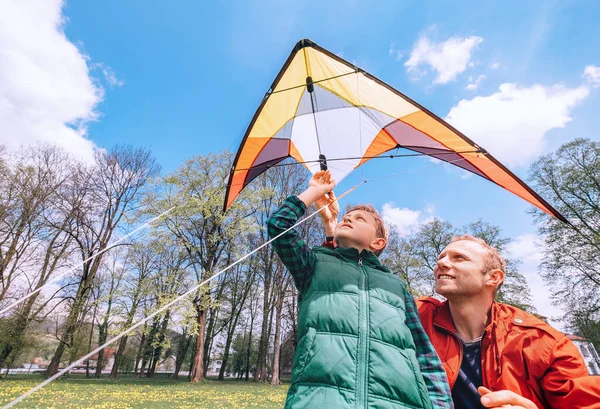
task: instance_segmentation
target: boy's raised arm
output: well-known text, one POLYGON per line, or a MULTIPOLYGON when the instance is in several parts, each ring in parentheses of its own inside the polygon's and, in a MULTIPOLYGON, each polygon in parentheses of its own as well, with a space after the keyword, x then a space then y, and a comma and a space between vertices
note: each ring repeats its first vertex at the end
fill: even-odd
MULTIPOLYGON (((308 189, 298 196, 291 196, 286 199, 281 207, 268 219, 267 224, 268 233, 270 238, 275 237, 291 227, 300 219, 310 205, 333 188, 334 184, 330 179, 329 172, 317 172, 310 181, 308 189)), ((301 296, 309 288, 316 260, 315 256, 294 228, 277 239, 272 244, 274 249, 290 273, 301 296)))
POLYGON ((414 299, 410 293, 404 288, 404 293, 406 309, 406 324, 412 335, 416 347, 417 359, 431 399, 434 408, 454 408, 447 376, 440 359, 422 326, 419 314, 414 299))

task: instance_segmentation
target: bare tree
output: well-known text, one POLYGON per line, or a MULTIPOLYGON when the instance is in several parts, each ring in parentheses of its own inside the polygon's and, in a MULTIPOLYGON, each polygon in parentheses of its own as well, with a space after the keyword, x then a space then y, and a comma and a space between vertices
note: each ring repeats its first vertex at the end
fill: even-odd
MULTIPOLYGON (((0 256, 2 268, 2 294, 6 296, 15 280, 26 293, 34 292, 13 314, 3 325, 2 332, 11 334, 4 342, 0 342, 0 368, 3 366, 10 354, 18 351, 21 341, 30 322, 43 320, 45 315, 53 311, 45 308, 53 301, 57 293, 41 295, 40 290, 51 278, 54 273, 64 266, 71 251, 71 238, 63 230, 74 222, 74 212, 61 212, 58 207, 62 192, 70 182, 68 169, 70 162, 70 158, 57 148, 46 146, 38 146, 24 151, 20 160, 15 163, 12 170, 7 172, 8 190, 2 189, 8 195, 2 196, 19 209, 9 209, 10 205, 5 202, 0 208, 5 217, 0 220, 1 240, 8 250, 4 254, 0 243, 0 256), (10 201, 11 191, 19 192, 17 201, 10 201)), ((17 296, 20 292, 12 291, 11 297, 17 296)))
POLYGON ((76 210, 76 224, 67 231, 74 241, 84 262, 77 290, 67 318, 62 336, 46 373, 49 377, 57 372, 65 349, 71 344, 81 318, 81 314, 88 297, 97 272, 103 259, 101 254, 90 260, 91 257, 108 248, 113 235, 122 221, 125 214, 131 211, 139 199, 143 188, 159 171, 159 167, 147 149, 124 146, 118 146, 108 151, 101 150, 95 151, 95 164, 90 168, 80 167, 78 171, 78 182, 73 195, 67 198, 67 206, 76 210))

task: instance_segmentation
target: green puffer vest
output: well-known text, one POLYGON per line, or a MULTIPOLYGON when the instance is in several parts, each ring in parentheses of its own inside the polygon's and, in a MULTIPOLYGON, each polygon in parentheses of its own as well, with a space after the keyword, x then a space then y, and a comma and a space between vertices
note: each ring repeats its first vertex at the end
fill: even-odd
POLYGON ((387 409, 408 408, 433 408, 416 357, 416 349, 410 332, 405 323, 405 307, 403 282, 382 265, 373 253, 365 250, 359 254, 354 248, 338 248, 334 250, 323 247, 314 247, 317 260, 314 274, 306 292, 300 295, 298 325, 299 338, 292 371, 292 384, 289 390, 285 407, 290 409, 307 408, 383 408, 387 409))

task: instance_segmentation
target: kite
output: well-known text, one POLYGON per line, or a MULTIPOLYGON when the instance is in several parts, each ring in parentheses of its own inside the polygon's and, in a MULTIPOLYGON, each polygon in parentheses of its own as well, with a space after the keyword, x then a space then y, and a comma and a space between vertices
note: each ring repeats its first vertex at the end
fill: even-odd
POLYGON ((320 170, 329 169, 334 180, 339 181, 368 160, 391 150, 402 148, 441 160, 484 178, 515 194, 545 212, 567 223, 566 219, 513 173, 481 147, 443 120, 405 95, 365 71, 307 39, 303 39, 297 43, 260 104, 245 133, 232 167, 226 192, 224 210, 228 209, 245 186, 267 169, 290 157, 303 164, 313 174, 320 170))

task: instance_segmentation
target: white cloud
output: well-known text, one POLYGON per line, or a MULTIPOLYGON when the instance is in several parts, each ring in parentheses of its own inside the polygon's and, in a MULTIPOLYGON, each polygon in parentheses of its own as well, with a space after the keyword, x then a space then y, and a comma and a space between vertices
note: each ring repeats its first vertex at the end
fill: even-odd
POLYGON ((91 159, 95 144, 87 138, 87 124, 99 118, 95 108, 103 98, 104 90, 91 79, 88 63, 89 58, 80 51, 66 36, 63 29, 66 19, 62 14, 63 1, 57 0, 46 0, 42 1, 24 0, 20 1, 0 0, 0 87, 0 144, 4 144, 10 149, 40 141, 60 144, 68 151, 87 160, 91 159))
POLYGON ((428 206, 424 211, 418 210, 413 210, 406 208, 395 207, 393 203, 383 203, 381 215, 384 221, 394 228, 400 235, 405 236, 414 231, 419 225, 432 220, 435 213, 435 206, 433 205, 428 206))
POLYGON ((542 260, 542 253, 539 249, 541 242, 538 236, 534 234, 528 233, 519 236, 511 243, 507 246, 507 250, 511 255, 511 256, 520 260, 525 264, 529 265, 538 266, 542 260))
MULTIPOLYGON (((562 316, 562 313, 558 307, 553 305, 550 298, 552 294, 543 279, 538 273, 538 267, 542 260, 542 252, 540 248, 541 240, 536 234, 524 234, 519 236, 506 248, 510 258, 521 260, 523 263, 520 269, 526 279, 531 290, 533 304, 536 308, 538 313, 549 318, 562 316)), ((553 321, 551 324, 559 329, 564 330, 559 322, 553 321)))
POLYGON ((405 54, 401 51, 397 49, 396 50, 395 44, 391 44, 389 50, 388 54, 398 61, 402 59, 404 55, 405 54))
POLYGON ((497 62, 493 62, 495 63, 492 63, 491 68, 494 70, 498 69, 500 66, 501 65, 497 62))
POLYGON ((529 87, 521 87, 511 83, 505 83, 499 86, 499 91, 488 96, 479 96, 469 100, 462 100, 450 110, 446 120, 501 161, 516 166, 527 165, 543 151, 547 132, 556 128, 563 128, 571 119, 571 110, 589 95, 589 89, 583 85, 577 88, 568 88, 560 84, 553 86, 534 85, 529 87))
POLYGON ((465 38, 459 37, 452 37, 443 42, 437 43, 433 42, 426 36, 421 36, 412 51, 409 60, 404 64, 408 72, 416 73, 421 76, 423 74, 419 69, 422 65, 429 66, 437 72, 437 76, 433 82, 437 84, 445 84, 455 79, 461 73, 465 71, 471 62, 471 54, 475 47, 483 41, 483 38, 475 36, 465 38))
POLYGON ((595 87, 596 87, 600 86, 600 66, 589 65, 585 67, 584 72, 582 76, 583 78, 595 87))
POLYGON ((113 69, 109 66, 103 63, 95 63, 90 67, 100 71, 105 80, 111 88, 124 86, 124 81, 117 78, 115 73, 113 69))
POLYGON ((477 90, 482 80, 486 78, 486 76, 482 74, 477 77, 477 79, 473 80, 473 77, 469 77, 469 83, 466 88, 466 89, 474 91, 477 90))

